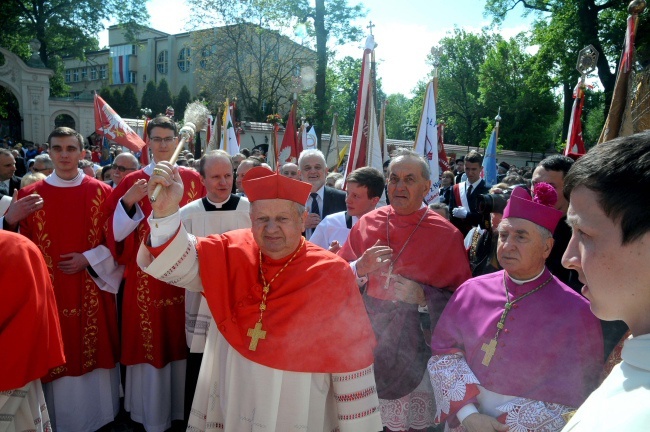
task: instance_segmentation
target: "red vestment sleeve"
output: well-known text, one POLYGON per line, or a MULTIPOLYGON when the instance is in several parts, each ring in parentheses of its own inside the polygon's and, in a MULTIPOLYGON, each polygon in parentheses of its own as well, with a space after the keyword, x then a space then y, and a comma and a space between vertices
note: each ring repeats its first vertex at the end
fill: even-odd
POLYGON ((41 252, 36 245, 24 236, 0 230, 0 248, 3 252, 3 259, 6 267, 12 267, 0 273, 0 339, 0 345, 2 352, 2 359, 0 363, 0 392, 21 388, 26 384, 45 375, 49 369, 65 364, 61 332, 55 298, 51 280, 41 252))

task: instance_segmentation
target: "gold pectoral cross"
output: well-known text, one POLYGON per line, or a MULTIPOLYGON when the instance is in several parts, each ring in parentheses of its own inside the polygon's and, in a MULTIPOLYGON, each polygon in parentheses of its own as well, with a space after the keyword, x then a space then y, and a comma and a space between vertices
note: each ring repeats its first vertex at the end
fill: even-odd
POLYGON ((495 339, 491 339, 493 340, 490 340, 489 344, 482 344, 481 350, 485 352, 484 359, 483 357, 482 364, 485 366, 489 366, 490 363, 495 353, 497 345, 497 340, 495 339))
POLYGON ((257 322, 253 328, 249 328, 247 334, 251 339, 249 346, 249 350, 256 351, 257 346, 260 339, 265 339, 266 331, 262 330, 262 322, 257 322))

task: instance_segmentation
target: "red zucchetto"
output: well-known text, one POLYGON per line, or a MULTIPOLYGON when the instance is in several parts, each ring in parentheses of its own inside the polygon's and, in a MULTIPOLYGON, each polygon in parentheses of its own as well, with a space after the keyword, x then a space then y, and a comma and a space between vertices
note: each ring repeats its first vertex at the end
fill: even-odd
POLYGON ((258 200, 271 199, 283 199, 295 202, 304 206, 311 191, 311 184, 286 177, 278 174, 264 167, 254 167, 245 174, 242 185, 247 198, 251 203, 258 200))

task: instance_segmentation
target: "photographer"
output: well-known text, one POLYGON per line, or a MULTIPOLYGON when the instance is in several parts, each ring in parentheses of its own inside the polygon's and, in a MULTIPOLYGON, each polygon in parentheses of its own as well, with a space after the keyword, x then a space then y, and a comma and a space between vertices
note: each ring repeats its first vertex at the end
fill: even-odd
POLYGON ((496 256, 497 237, 496 232, 498 226, 501 221, 503 211, 515 186, 511 186, 506 183, 499 183, 491 188, 488 194, 478 196, 478 207, 484 218, 484 229, 479 226, 472 228, 465 238, 465 246, 468 250, 468 254, 473 277, 498 271, 501 269, 496 256))

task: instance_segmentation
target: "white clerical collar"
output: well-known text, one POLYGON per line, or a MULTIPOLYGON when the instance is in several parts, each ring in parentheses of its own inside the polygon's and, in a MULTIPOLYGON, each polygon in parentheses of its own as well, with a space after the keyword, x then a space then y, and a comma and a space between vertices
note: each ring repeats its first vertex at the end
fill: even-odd
POLYGON ((78 169, 78 174, 74 178, 70 180, 66 180, 61 178, 56 174, 56 170, 45 179, 45 182, 53 186, 58 187, 75 187, 80 185, 84 179, 85 175, 81 169, 78 169))
POLYGON ((535 280, 541 276, 544 272, 545 271, 545 267, 543 267, 540 273, 536 276, 530 279, 526 280, 519 280, 514 278, 509 275, 508 276, 514 283, 518 285, 522 285, 526 283, 531 282, 535 280))
POLYGON ((223 204, 224 205, 230 200, 231 196, 229 195, 227 199, 221 202, 214 202, 209 199, 206 194, 206 196, 205 197, 208 202, 217 208, 222 208, 223 204))

